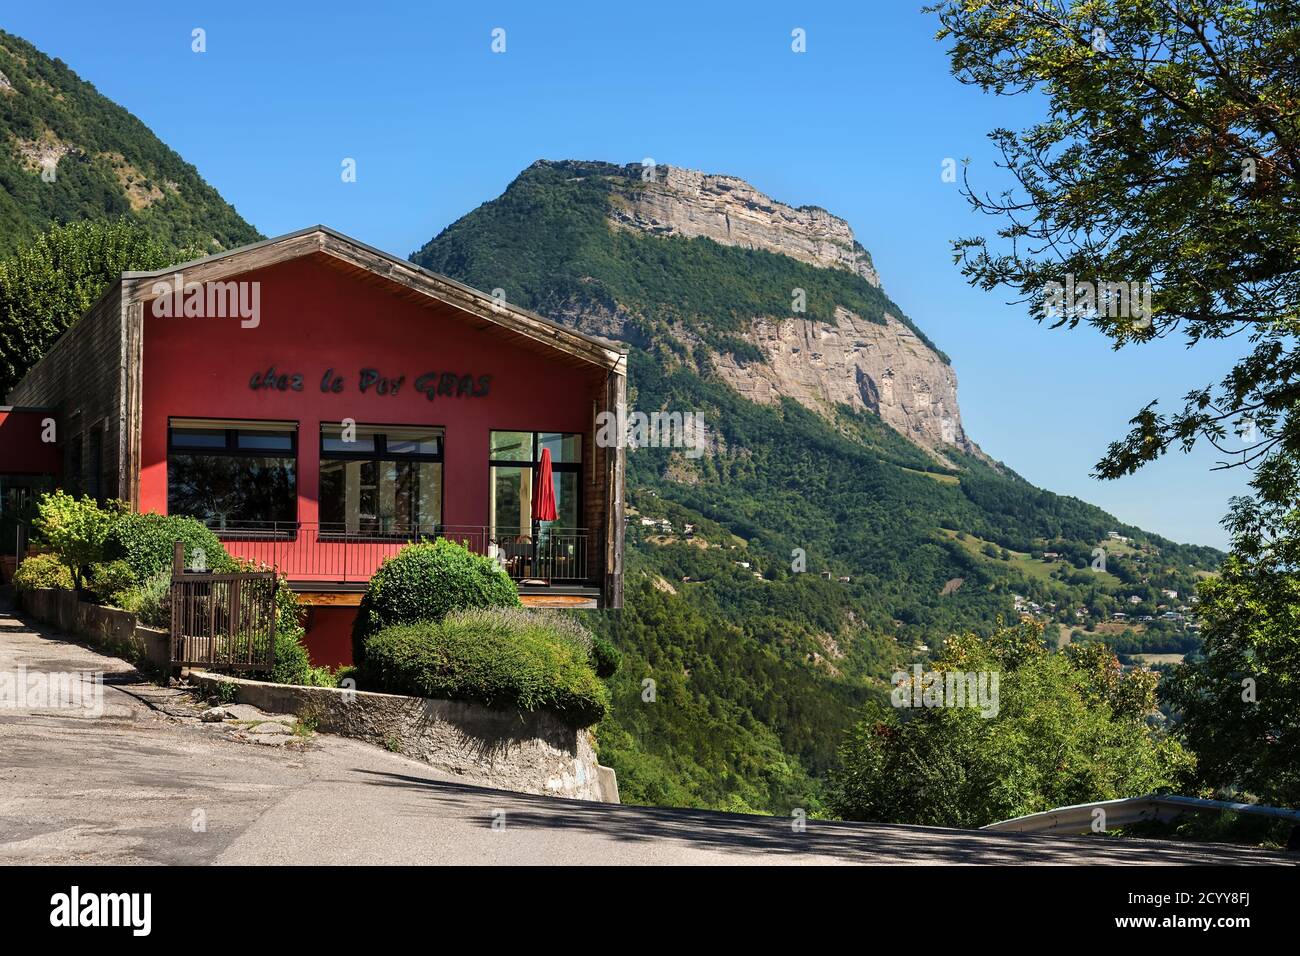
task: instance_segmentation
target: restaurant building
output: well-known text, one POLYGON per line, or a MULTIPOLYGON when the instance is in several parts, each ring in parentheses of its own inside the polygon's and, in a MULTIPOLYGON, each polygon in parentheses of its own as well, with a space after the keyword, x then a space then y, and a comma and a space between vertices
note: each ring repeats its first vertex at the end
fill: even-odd
POLYGON ((231 554, 272 565, 285 574, 308 612, 308 647, 316 664, 347 662, 351 623, 364 585, 382 560, 414 538, 449 537, 499 561, 532 605, 618 608, 622 603, 624 449, 596 442, 602 412, 620 413, 626 401, 626 348, 573 330, 483 293, 319 226, 157 272, 124 274, 13 390, 7 399, 24 410, 22 424, 11 426, 23 461, 73 492, 124 500, 137 510, 194 516, 216 531, 231 554), (544 452, 549 452, 556 519, 534 520, 544 452), (33 421, 57 422, 57 452, 40 448, 33 421))

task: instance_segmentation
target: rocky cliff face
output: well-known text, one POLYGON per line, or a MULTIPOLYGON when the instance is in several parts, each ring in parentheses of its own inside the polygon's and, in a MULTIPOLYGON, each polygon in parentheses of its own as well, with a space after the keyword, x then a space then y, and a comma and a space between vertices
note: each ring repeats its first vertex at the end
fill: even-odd
POLYGON ((767 404, 788 396, 806 406, 829 413, 839 404, 872 411, 902 435, 931 452, 941 463, 950 464, 944 452, 955 448, 978 456, 983 454, 964 433, 957 401, 957 375, 896 318, 887 315, 887 325, 866 322, 845 309, 837 309, 834 324, 795 318, 756 318, 748 338, 762 350, 767 362, 741 365, 730 355, 714 356, 714 366, 732 387, 752 401, 767 404))
MULTIPOLYGON (((753 401, 770 404, 785 396, 829 415, 838 403, 869 410, 945 464, 951 449, 983 455, 962 428, 954 369, 894 316, 886 315, 886 324, 871 323, 841 307, 836 310, 834 324, 795 317, 756 315, 743 337, 761 350, 766 362, 741 364, 731 354, 713 354, 714 365, 733 388, 753 401)), ((720 244, 762 249, 825 268, 851 271, 878 288, 880 282, 869 253, 857 242, 847 222, 818 207, 793 208, 768 197, 741 179, 666 166, 656 167, 654 182, 643 182, 641 166, 625 167, 624 174, 639 181, 636 188, 613 192, 609 220, 615 228, 638 229, 652 234, 710 238, 720 244)), ((603 314, 584 324, 603 334, 618 333, 613 316, 603 314)))
POLYGON ((878 288, 880 282, 869 253, 857 243, 847 222, 818 207, 791 207, 775 201, 739 178, 661 165, 650 171, 653 178, 647 181, 642 166, 625 168, 646 188, 615 194, 611 218, 613 224, 657 234, 705 237, 724 245, 762 249, 822 267, 848 269, 878 288))

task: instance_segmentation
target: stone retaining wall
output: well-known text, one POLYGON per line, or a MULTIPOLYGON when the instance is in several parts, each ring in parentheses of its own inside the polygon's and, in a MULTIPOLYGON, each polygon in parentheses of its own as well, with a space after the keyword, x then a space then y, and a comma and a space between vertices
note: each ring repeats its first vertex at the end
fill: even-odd
POLYGON ((429 699, 362 691, 269 683, 191 670, 190 679, 219 697, 253 705, 269 713, 288 713, 314 724, 317 730, 365 740, 494 787, 514 791, 614 803, 619 802, 615 771, 598 764, 589 731, 574 729, 550 713, 492 709, 472 702, 429 699), (222 683, 232 688, 221 693, 222 683))
MULTIPOLYGON (((362 739, 491 786, 513 791, 619 803, 616 777, 612 769, 598 765, 589 731, 574 729, 551 713, 492 709, 472 702, 440 700, 331 688, 309 687, 263 682, 193 670, 189 678, 210 693, 274 713, 291 714, 312 722, 319 731, 362 739), (234 689, 222 695, 218 688, 223 682, 234 689)), ((103 650, 170 675, 170 634, 139 625, 133 613, 78 600, 74 592, 58 589, 34 589, 18 595, 21 606, 31 616, 58 629, 83 638, 103 650)))
POLYGON ((170 636, 167 632, 140 625, 134 613, 79 600, 75 592, 61 589, 43 588, 18 593, 18 602, 28 614, 67 633, 78 636, 106 651, 164 674, 170 670, 170 636))

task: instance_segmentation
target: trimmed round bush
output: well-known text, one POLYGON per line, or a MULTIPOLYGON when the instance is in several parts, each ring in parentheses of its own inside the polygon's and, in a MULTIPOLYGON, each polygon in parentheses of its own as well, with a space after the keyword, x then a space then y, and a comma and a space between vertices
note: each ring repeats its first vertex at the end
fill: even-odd
POLYGON ((129 565, 138 584, 142 584, 159 572, 172 567, 174 543, 179 540, 184 542, 187 563, 192 561, 196 551, 203 551, 208 570, 215 572, 233 570, 234 564, 214 532, 195 519, 181 516, 127 512, 116 518, 106 538, 104 549, 106 561, 123 560, 129 565))
POLYGON ((421 622, 437 622, 453 611, 468 608, 517 607, 520 603, 516 586, 502 568, 489 558, 473 554, 465 547, 444 538, 430 543, 410 544, 384 562, 372 577, 363 596, 353 628, 353 662, 358 665, 365 663, 367 637, 391 626, 421 622))
POLYGON ((450 614, 441 622, 424 622, 387 628, 366 639, 365 685, 370 689, 424 697, 473 701, 494 708, 515 708, 525 711, 549 710, 574 727, 588 727, 601 721, 609 711, 609 693, 591 666, 588 654, 561 636, 543 620, 528 622, 516 617, 492 617, 496 612, 471 611, 450 614))
POLYGON ((12 578, 12 584, 17 591, 27 591, 39 588, 57 588, 72 590, 74 586, 70 570, 54 554, 36 554, 26 557, 18 566, 12 578))

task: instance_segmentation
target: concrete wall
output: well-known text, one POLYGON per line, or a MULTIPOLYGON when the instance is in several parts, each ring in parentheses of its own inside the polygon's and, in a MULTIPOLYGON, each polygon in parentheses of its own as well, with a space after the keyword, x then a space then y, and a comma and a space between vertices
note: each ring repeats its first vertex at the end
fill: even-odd
POLYGON ((550 713, 492 709, 471 702, 428 699, 334 688, 316 688, 260 682, 203 672, 191 672, 190 679, 214 694, 221 684, 233 685, 236 700, 272 713, 289 713, 314 722, 317 730, 365 740, 438 767, 506 790, 615 803, 619 802, 615 771, 598 765, 589 732, 572 728, 550 713))
POLYGON ((22 607, 30 615, 63 631, 78 636, 107 651, 162 673, 170 672, 170 635, 166 632, 139 625, 133 613, 78 600, 75 592, 58 589, 34 589, 17 595, 22 607))

